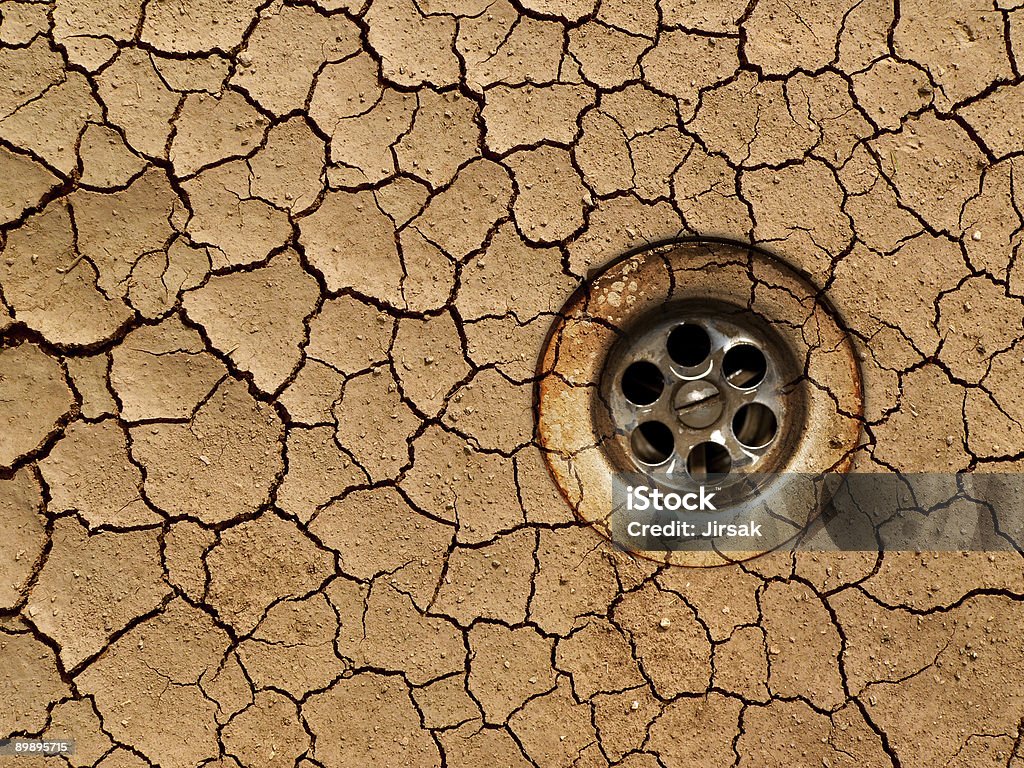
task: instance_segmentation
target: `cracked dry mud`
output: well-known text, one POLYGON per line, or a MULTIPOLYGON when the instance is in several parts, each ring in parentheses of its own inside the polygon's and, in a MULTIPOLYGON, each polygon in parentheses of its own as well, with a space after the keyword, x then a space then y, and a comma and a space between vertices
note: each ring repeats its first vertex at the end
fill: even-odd
MULTIPOLYGON (((518 767, 831 766, 1024 766, 1024 570, 1017 554, 776 555, 710 571, 657 565, 622 554, 574 517, 549 478, 533 427, 536 358, 551 320, 592 268, 643 242, 692 233, 760 242, 807 271, 839 309, 860 346, 867 390, 859 466, 908 471, 1019 471, 1024 461, 1024 267, 1024 3, 1013 0, 172 0, 0 0, 0 734, 75 738, 74 766, 518 767)), ((64 759, 2 758, 27 767, 64 759)))

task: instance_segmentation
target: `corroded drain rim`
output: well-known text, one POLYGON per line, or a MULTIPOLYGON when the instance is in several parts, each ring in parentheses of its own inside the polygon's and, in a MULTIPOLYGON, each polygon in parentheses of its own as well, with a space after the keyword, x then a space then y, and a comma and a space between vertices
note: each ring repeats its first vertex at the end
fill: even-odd
MULTIPOLYGON (((689 453, 698 442, 723 444, 727 439, 707 439, 744 404, 767 403, 778 420, 774 438, 761 447, 746 448, 749 461, 734 468, 733 476, 770 472, 757 490, 784 505, 785 515, 805 527, 820 511, 814 498, 785 486, 787 476, 815 477, 848 471, 861 434, 863 399, 860 371, 851 341, 834 309, 806 276, 772 254, 748 245, 715 239, 686 239, 657 243, 623 255, 596 272, 568 299, 548 333, 538 364, 535 402, 539 439, 550 473, 575 514, 610 539, 613 479, 618 473, 642 470, 669 488, 724 480, 666 471, 673 462, 653 454, 639 457, 629 439, 645 414, 655 413, 668 422, 669 404, 678 399, 706 409, 715 396, 708 390, 693 392, 686 382, 705 382, 727 397, 721 413, 697 412, 695 429, 678 421, 670 424, 676 465, 685 452, 677 447, 682 434, 696 441, 683 447, 689 453), (702 322, 712 338, 708 353, 668 362, 649 343, 675 327, 702 322), (729 382, 723 355, 741 343, 769 351, 764 381, 757 386, 729 382), (630 405, 621 389, 621 376, 633 362, 653 363, 664 381, 637 390, 640 401, 630 405)), ((660 562, 693 566, 723 565, 761 555, 765 551, 727 552, 691 551, 635 552, 660 562)))

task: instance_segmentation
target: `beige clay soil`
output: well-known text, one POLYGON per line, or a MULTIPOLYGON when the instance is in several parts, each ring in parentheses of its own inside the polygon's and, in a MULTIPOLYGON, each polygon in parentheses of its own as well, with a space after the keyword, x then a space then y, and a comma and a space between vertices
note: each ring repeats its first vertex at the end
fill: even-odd
MULTIPOLYGON (((861 460, 886 469, 1020 471, 1023 454, 1024 2, 1011 0, 337 0, 0 0, 0 733, 75 738, 74 766, 429 767, 1024 766, 1024 567, 1016 555, 813 555, 766 557, 724 570, 660 566, 620 554, 573 516, 553 485, 536 442, 532 395, 536 359, 554 315, 591 269, 643 242, 692 232, 758 242, 790 259, 823 287, 863 346, 867 395, 861 460)), ((18 766, 64 763, 0 757, 18 766)))

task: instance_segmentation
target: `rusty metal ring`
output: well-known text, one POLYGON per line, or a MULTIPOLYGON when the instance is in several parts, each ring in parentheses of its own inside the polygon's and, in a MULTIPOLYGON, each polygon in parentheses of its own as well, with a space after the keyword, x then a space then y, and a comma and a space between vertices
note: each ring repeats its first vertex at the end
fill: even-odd
MULTIPOLYGON (((577 516, 610 537, 611 484, 616 473, 640 471, 662 486, 683 488, 711 479, 721 484, 754 472, 771 474, 777 487, 788 477, 847 472, 861 434, 864 395, 855 351, 838 315, 807 277, 772 254, 746 244, 705 239, 664 242, 628 253, 595 272, 565 304, 549 332, 539 361, 535 401, 540 442, 552 477, 577 516), (674 331, 683 337, 670 343, 674 331)), ((720 553, 713 551, 657 552, 659 560, 680 565, 711 566, 752 558, 762 551, 720 553)), ((806 494, 769 490, 787 506, 787 515, 805 526, 820 510, 806 494)))

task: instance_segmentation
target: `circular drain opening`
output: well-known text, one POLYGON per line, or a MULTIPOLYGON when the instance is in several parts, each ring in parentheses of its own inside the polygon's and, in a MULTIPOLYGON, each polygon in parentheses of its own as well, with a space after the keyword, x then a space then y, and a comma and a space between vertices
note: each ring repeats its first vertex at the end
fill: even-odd
POLYGON ((726 351, 722 363, 723 376, 732 386, 742 389, 746 389, 757 386, 764 378, 767 372, 768 364, 763 353, 756 346, 749 344, 739 344, 726 351))
POLYGON ((573 512, 625 549, 665 563, 700 566, 720 565, 746 559, 783 545, 817 516, 823 476, 849 470, 861 437, 863 391, 854 346, 822 289, 783 261, 750 245, 716 240, 676 240, 633 251, 594 272, 557 313, 537 366, 536 403, 539 440, 548 469, 573 512), (668 494, 713 493, 718 515, 736 515, 752 500, 768 509, 765 538, 744 542, 751 550, 719 549, 720 538, 712 536, 714 550, 645 545, 622 533, 624 498, 615 494, 624 484, 649 486, 668 494), (810 326, 817 332, 810 339, 804 330, 810 326))
POLYGON ((762 448, 768 445, 775 437, 778 426, 777 420, 771 409, 760 403, 753 403, 743 406, 737 411, 732 421, 732 430, 736 438, 741 444, 750 448, 762 448))
POLYGON ((714 442, 704 442, 695 446, 690 452, 686 461, 687 472, 693 480, 699 483, 708 483, 723 479, 729 474, 732 466, 732 460, 728 451, 724 446, 714 442))
POLYGON ((667 340, 667 351, 670 358, 679 365, 685 367, 697 367, 707 359, 711 352, 712 344, 711 338, 705 330, 696 324, 683 324, 673 329, 670 333, 667 340))
POLYGON ((644 361, 637 361, 628 366, 622 376, 621 388, 624 395, 631 403, 640 406, 644 406, 652 404, 658 400, 665 386, 665 380, 659 368, 652 363, 644 361))
POLYGON ((674 440, 672 432, 665 424, 657 421, 650 421, 641 424, 631 433, 630 442, 634 454, 641 464, 652 466, 660 465, 670 458, 674 449, 674 440))

